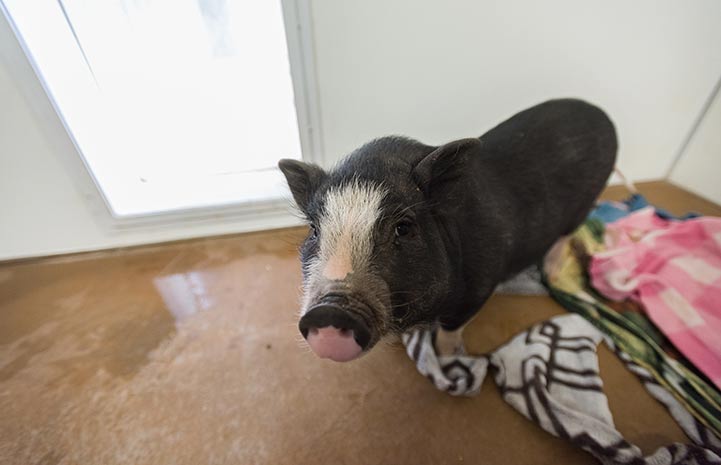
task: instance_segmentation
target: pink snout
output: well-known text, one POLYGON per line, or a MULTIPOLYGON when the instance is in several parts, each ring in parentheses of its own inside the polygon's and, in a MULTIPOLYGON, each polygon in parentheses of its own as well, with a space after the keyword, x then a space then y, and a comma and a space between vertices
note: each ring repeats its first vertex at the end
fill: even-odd
POLYGON ((321 358, 326 358, 339 362, 346 362, 357 358, 372 346, 372 335, 371 330, 363 319, 360 308, 344 307, 331 301, 328 297, 325 302, 314 305, 301 317, 298 324, 300 332, 306 339, 313 352, 321 358))
POLYGON ((307 341, 314 353, 321 358, 327 358, 337 362, 344 362, 352 360, 358 357, 361 353, 362 349, 355 339, 353 330, 345 329, 339 329, 333 326, 328 326, 320 328, 309 328, 307 335, 307 341))

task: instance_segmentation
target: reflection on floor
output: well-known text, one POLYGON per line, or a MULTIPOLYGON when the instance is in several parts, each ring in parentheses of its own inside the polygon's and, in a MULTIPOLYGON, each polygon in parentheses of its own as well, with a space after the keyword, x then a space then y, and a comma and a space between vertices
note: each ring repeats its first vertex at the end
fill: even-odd
MULTIPOLYGON (((361 360, 343 365, 316 359, 300 342, 295 320, 301 275, 295 249, 304 232, 300 230, 288 230, 0 265, 0 464, 66 464, 355 463, 594 463, 592 458, 538 429, 501 400, 492 382, 487 381, 478 398, 457 399, 436 391, 415 369, 398 345, 383 345, 361 360)), ((648 452, 665 443, 685 438, 670 418, 611 354, 602 350, 601 366, 618 429, 648 452)), ((564 311, 548 298, 494 296, 470 327, 466 343, 471 352, 489 351, 532 323, 564 311)), ((662 182, 640 185, 651 201, 677 212, 692 210, 721 216, 721 208, 662 182)), ((606 197, 623 197, 623 189, 611 189, 606 197)))

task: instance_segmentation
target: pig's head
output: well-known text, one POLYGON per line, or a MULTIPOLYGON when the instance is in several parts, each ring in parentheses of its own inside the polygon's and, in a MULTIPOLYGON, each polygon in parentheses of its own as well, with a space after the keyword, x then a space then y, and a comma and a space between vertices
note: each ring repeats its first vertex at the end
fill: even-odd
POLYGON ((480 143, 478 139, 466 139, 435 148, 404 138, 390 137, 376 140, 355 151, 329 173, 314 165, 292 160, 281 160, 279 166, 286 178, 297 206, 309 222, 309 233, 301 247, 304 295, 300 311, 299 330, 317 356, 338 361, 349 361, 364 354, 386 335, 400 333, 414 326, 433 322, 454 281, 458 279, 457 265, 449 259, 453 252, 455 232, 452 222, 453 198, 456 190, 453 181, 458 177, 466 154, 480 143))

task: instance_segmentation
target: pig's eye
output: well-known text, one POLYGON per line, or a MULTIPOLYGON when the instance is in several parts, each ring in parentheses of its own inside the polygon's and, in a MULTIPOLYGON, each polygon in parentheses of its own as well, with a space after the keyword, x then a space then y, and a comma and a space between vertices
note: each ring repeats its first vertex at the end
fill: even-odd
POLYGON ((407 222, 399 222, 395 227, 395 234, 396 238, 397 238, 408 235, 411 231, 411 223, 407 222))
POLYGON ((313 223, 309 225, 310 231, 309 237, 312 239, 317 239, 318 235, 318 232, 316 227, 313 223))

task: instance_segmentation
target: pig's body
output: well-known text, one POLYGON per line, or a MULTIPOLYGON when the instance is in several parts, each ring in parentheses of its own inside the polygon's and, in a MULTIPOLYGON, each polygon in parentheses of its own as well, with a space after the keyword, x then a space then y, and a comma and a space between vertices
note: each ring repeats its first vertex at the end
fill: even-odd
POLYGON ((546 102, 515 115, 477 139, 466 139, 435 148, 406 138, 391 137, 375 140, 355 151, 330 173, 295 162, 280 162, 298 204, 315 226, 302 250, 305 273, 306 296, 300 325, 312 348, 322 356, 340 360, 351 359, 370 348, 383 334, 400 332, 419 324, 440 324, 441 331, 456 331, 476 314, 498 283, 541 259, 557 239, 573 231, 584 220, 614 167, 617 145, 613 124, 600 109, 579 100, 558 100, 546 102), (341 226, 345 214, 356 216, 341 226))
POLYGON ((582 102, 571 100, 558 100, 539 105, 516 115, 483 135, 480 144, 469 157, 468 168, 459 179, 458 201, 452 210, 439 212, 459 235, 448 241, 450 255, 457 258, 458 276, 446 308, 454 310, 441 313, 441 320, 446 328, 455 328, 465 323, 486 300, 497 284, 540 260, 557 239, 572 232, 584 220, 607 181, 614 166, 617 144, 613 125, 602 111, 582 102))

